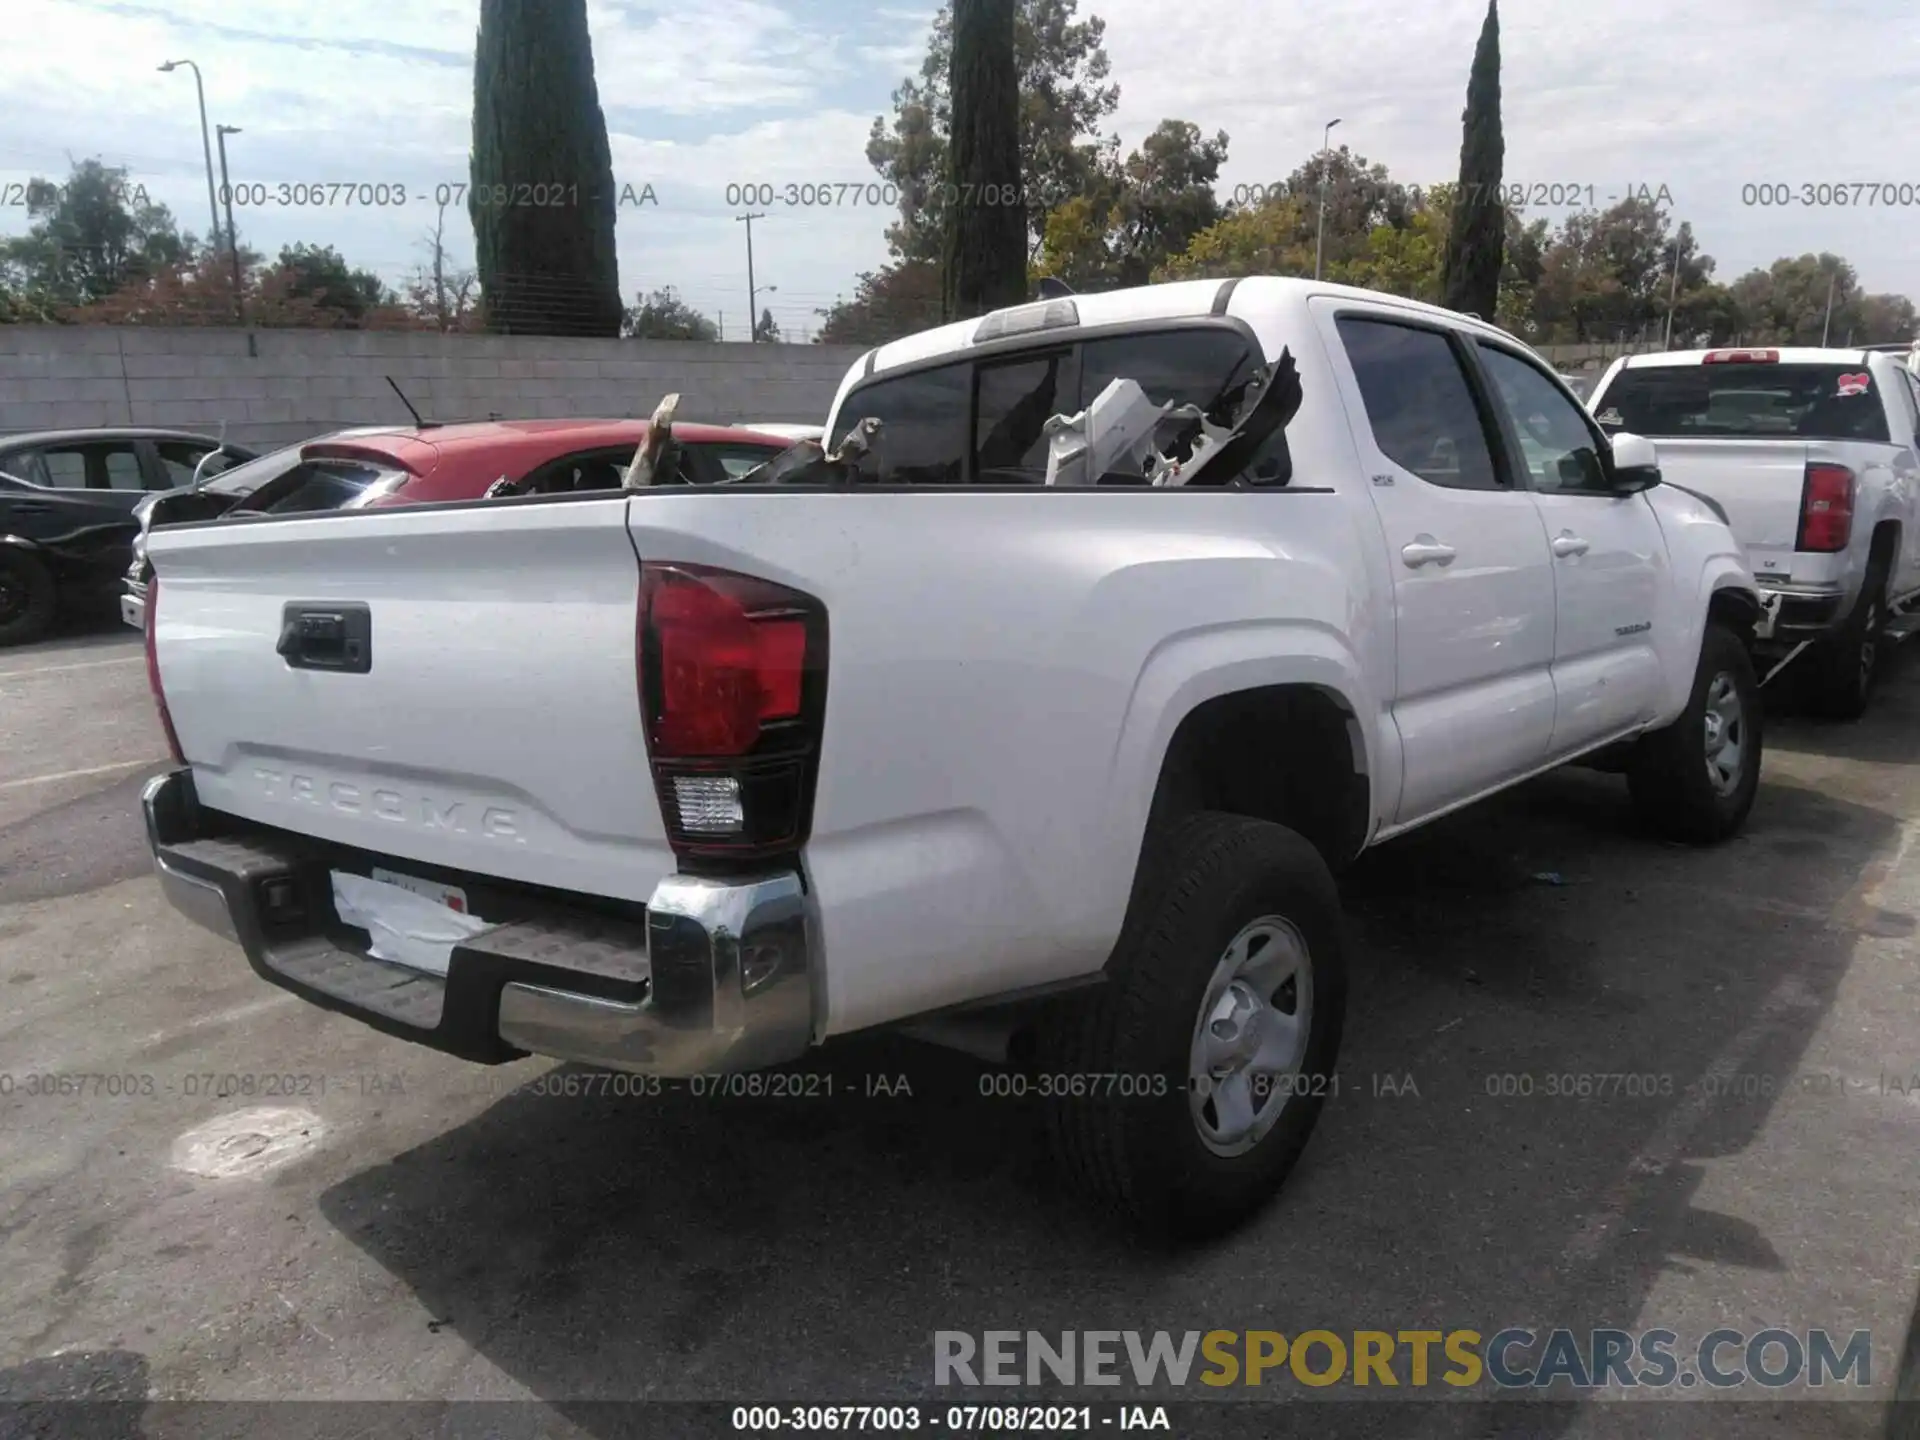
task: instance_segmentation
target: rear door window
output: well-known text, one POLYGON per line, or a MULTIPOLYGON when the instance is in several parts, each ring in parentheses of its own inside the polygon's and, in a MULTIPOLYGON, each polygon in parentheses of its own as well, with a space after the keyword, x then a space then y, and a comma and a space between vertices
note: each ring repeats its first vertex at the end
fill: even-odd
POLYGON ((1430 484, 1451 488, 1490 490, 1503 488, 1495 469, 1484 426, 1459 359, 1447 337, 1435 330, 1383 320, 1341 315, 1336 327, 1354 372, 1375 444, 1386 458, 1430 484))
POLYGON ((1885 407, 1878 382, 1865 364, 1736 362, 1623 368, 1592 408, 1603 428, 1656 438, 1801 439, 1889 441, 1885 407))
POLYGON ((111 442, 95 441, 44 446, 38 453, 46 484, 61 489, 109 489, 138 492, 147 488, 135 442, 111 442))

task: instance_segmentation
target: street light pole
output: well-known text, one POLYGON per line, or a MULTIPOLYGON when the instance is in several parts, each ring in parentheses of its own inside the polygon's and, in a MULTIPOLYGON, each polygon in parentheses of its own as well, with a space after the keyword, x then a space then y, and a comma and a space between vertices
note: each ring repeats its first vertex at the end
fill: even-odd
POLYGON ((1821 343, 1824 349, 1828 344, 1830 330, 1837 272, 1830 271, 1829 286, 1826 303, 1826 310, 1821 343))
POLYGON ((193 70, 198 98, 213 239, 216 249, 219 243, 220 223, 216 199, 211 141, 209 134, 204 96, 204 88, 201 73, 196 63, 190 60, 166 61, 157 68, 162 72, 170 72, 183 65, 193 70))
POLYGON ((754 219, 765 218, 765 212, 757 212, 734 217, 738 221, 744 221, 746 226, 746 236, 749 291, 749 339, 751 344, 758 341, 757 330, 758 326, 757 297, 754 279, 752 237, 751 225, 754 219))
POLYGON ((1323 143, 1321 155, 1322 169, 1318 209, 1319 213, 1317 226, 1314 277, 1317 281, 1321 278, 1327 193, 1330 167, 1328 152, 1331 129, 1341 123, 1339 117, 1327 122, 1323 132, 1323 143))
POLYGON ((237 235, 231 207, 231 195, 225 139, 227 135, 242 133, 240 127, 233 127, 222 124, 216 127, 220 160, 220 174, 221 194, 225 202, 228 246, 233 284, 236 316, 243 324, 245 319, 242 279, 237 250, 237 235))

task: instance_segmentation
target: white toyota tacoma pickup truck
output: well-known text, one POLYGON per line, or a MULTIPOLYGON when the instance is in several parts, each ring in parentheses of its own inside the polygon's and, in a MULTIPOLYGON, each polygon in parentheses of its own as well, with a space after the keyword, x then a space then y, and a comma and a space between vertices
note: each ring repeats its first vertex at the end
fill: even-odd
POLYGON ((1664 834, 1711 843, 1743 823, 1759 781, 1760 716, 1748 642, 1762 607, 1737 542, 1705 502, 1659 483, 1643 441, 1605 437, 1548 366, 1503 331, 1414 301, 1297 280, 1248 277, 1048 300, 879 347, 846 376, 819 446, 729 485, 530 497, 156 530, 148 634, 153 690, 180 767, 148 787, 144 812, 161 885, 181 911, 239 943, 262 978, 395 1036, 483 1063, 536 1054, 673 1078, 780 1065, 838 1037, 889 1026, 964 1045, 992 1033, 1034 1074, 1065 1169, 1150 1232, 1187 1237, 1228 1227, 1278 1188, 1333 1087, 1346 984, 1335 870, 1365 848, 1566 762, 1612 756, 1646 817, 1664 834))
POLYGON ((1603 427, 1652 439, 1664 480, 1714 499, 1746 547, 1767 610, 1757 630, 1762 663, 1807 651, 1812 701, 1835 718, 1858 718, 1868 705, 1884 640, 1908 633, 1920 620, 1908 612, 1920 602, 1920 382, 1902 354, 1882 349, 1769 348, 1678 352, 1629 357, 1613 363, 1588 403, 1603 427))

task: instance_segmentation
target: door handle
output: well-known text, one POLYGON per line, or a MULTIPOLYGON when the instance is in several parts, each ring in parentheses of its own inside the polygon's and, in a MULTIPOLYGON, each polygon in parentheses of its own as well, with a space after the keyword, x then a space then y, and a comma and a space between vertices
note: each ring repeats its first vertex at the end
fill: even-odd
POLYGON ((291 668, 369 673, 371 664, 371 620, 369 607, 362 602, 332 605, 290 603, 284 606, 282 630, 275 648, 291 668))
POLYGON ((1430 562, 1446 568, 1457 556, 1454 548, 1438 541, 1431 535, 1423 533, 1402 548, 1401 553, 1404 563, 1410 568, 1420 568, 1430 562))
POLYGON ((48 512, 50 508, 45 502, 23 501, 12 504, 11 509, 18 514, 43 514, 48 512))
POLYGON ((1554 556, 1562 558, 1583 555, 1588 551, 1590 543, 1566 530, 1551 541, 1551 549, 1554 556))

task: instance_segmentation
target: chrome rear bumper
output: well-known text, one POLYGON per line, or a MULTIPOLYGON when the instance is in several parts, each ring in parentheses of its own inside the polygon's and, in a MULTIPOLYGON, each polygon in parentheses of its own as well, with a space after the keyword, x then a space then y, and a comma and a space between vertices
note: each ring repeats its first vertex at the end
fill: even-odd
POLYGON ((615 1069, 674 1077, 760 1068, 799 1057, 814 1040, 818 976, 813 905, 800 874, 787 870, 739 880, 672 875, 657 886, 642 920, 516 896, 494 885, 496 900, 483 905, 486 877, 450 877, 467 888, 476 912, 499 922, 453 949, 445 977, 410 969, 365 954, 366 933, 343 926, 332 904, 330 871, 365 868, 370 858, 202 810, 185 769, 156 778, 144 790, 143 809, 157 876, 168 901, 191 920, 241 946, 251 967, 269 982, 398 1037, 483 1063, 509 1061, 529 1052, 615 1069))

